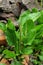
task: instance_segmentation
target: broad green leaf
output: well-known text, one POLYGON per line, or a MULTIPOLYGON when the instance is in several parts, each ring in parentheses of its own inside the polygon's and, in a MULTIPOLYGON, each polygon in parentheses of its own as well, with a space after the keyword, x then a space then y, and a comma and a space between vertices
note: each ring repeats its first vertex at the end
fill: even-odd
POLYGON ((28 32, 27 31, 26 36, 23 40, 24 44, 27 45, 31 45, 34 40, 36 36, 38 31, 42 29, 40 28, 43 28, 43 24, 39 25, 36 26, 28 32), (25 43, 25 41, 26 41, 26 42, 25 43))
POLYGON ((41 12, 36 12, 38 13, 32 13, 28 15, 28 18, 32 20, 34 22, 39 18, 41 14, 39 13, 41 12))
POLYGON ((15 45, 17 40, 15 31, 11 29, 7 28, 6 32, 5 32, 7 43, 8 41, 8 45, 11 45, 9 46, 14 45, 15 45))
POLYGON ((36 32, 34 31, 30 31, 27 35, 27 40, 28 40, 27 44, 24 45, 31 45, 32 44, 34 39, 35 39, 36 35, 36 32))
POLYGON ((0 22, 0 30, 1 28, 4 32, 6 29, 6 25, 5 24, 0 22))
MULTIPOLYGON (((27 21, 24 25, 22 31, 24 36, 23 43, 27 45, 28 40, 29 41, 32 42, 34 35, 33 37, 34 33, 29 31, 32 31, 30 30, 34 28, 34 24, 32 20, 27 20, 27 21), (32 41, 31 39, 32 37, 32 41), (29 34, 29 35, 28 36, 28 34, 29 34)), ((28 44, 31 45, 31 43, 28 44)), ((22 37, 23 39, 23 36, 22 37)))
POLYGON ((24 54, 28 55, 32 54, 33 51, 31 47, 26 47, 28 48, 23 48, 22 51, 23 54, 26 55, 24 54))
POLYGON ((39 20, 37 20, 39 24, 43 24, 43 9, 40 13, 42 15, 37 19, 39 20))
POLYGON ((43 60, 43 55, 39 55, 39 58, 42 62, 43 60))
POLYGON ((31 12, 27 10, 28 11, 23 12, 20 16, 19 19, 18 23, 19 21, 19 24, 23 25, 20 23, 23 23, 27 20, 27 15, 31 14, 29 13, 31 12), (24 22, 22 22, 23 20, 24 22))
POLYGON ((43 55, 43 50, 42 48, 41 55, 43 55))
POLYGON ((37 65, 38 63, 39 62, 35 59, 30 59, 32 63, 33 61, 34 65, 37 65))
MULTIPOLYGON (((26 42, 26 45, 28 41, 31 41, 31 43, 34 38, 34 36, 33 36, 35 33, 36 32, 32 33, 34 32, 30 30, 33 29, 35 26, 32 20, 27 20, 27 21, 24 25, 22 29, 23 34, 22 32, 23 36, 22 35, 23 40, 24 45, 26 42), (32 37, 32 41, 31 39, 32 37), (31 32, 30 33, 30 31, 31 31, 31 32)), ((31 44, 30 42, 29 45, 31 44)))
POLYGON ((18 31, 20 30, 16 31, 16 35, 18 40, 20 39, 20 31, 18 31))
POLYGON ((24 24, 22 29, 24 34, 26 34, 30 32, 30 30, 34 28, 35 26, 34 22, 31 20, 26 20, 28 21, 24 24))
POLYGON ((42 39, 34 39, 34 43, 37 44, 38 44, 42 43, 42 39))
POLYGON ((6 50, 3 51, 3 53, 5 56, 5 58, 14 58, 16 56, 14 52, 12 51, 10 51, 6 49, 6 50))
POLYGON ((5 33, 7 42, 9 43, 7 44, 11 46, 14 45, 15 47, 16 52, 18 52, 18 43, 17 38, 18 40, 16 30, 14 25, 12 21, 9 19, 8 20, 8 24, 7 22, 6 27, 7 29, 5 33))
POLYGON ((9 46, 10 46, 14 45, 16 53, 17 55, 18 53, 18 42, 15 30, 9 29, 7 28, 6 32, 5 33, 7 42, 9 46))
POLYGON ((38 9, 37 8, 33 8, 32 11, 32 13, 38 12, 38 9))
POLYGON ((36 31, 36 32, 42 29, 43 29, 43 24, 39 24, 41 25, 37 25, 30 31, 36 31))
POLYGON ((26 21, 27 22, 27 20, 31 19, 34 22, 35 21, 40 17, 41 14, 40 14, 40 12, 37 12, 37 13, 30 13, 26 15, 25 16, 22 14, 19 19, 19 22, 22 27, 26 21), (23 16, 22 15, 23 15, 23 16), (24 16, 24 17, 23 16, 24 16))
POLYGON ((15 30, 15 27, 13 23, 9 18, 6 25, 6 27, 10 29, 15 30))
POLYGON ((16 60, 12 62, 11 65, 21 65, 23 64, 16 60))
POLYGON ((43 26, 39 31, 38 33, 37 31, 37 35, 36 38, 40 38, 43 37, 43 26))
POLYGON ((23 41, 24 43, 24 45, 31 45, 36 36, 36 32, 30 31, 29 34, 28 32, 26 37, 25 37, 23 41))

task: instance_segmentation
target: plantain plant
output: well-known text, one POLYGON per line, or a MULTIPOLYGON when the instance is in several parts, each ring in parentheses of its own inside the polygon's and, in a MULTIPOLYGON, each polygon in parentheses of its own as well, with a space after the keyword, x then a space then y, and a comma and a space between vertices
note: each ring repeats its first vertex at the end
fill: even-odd
MULTIPOLYGON (((3 50, 2 54, 6 55, 4 57, 8 59, 11 58, 13 58, 13 60, 11 64, 12 65, 22 65, 21 61, 22 62, 21 58, 22 60, 21 56, 24 55, 28 55, 35 54, 33 55, 37 54, 35 53, 39 51, 40 53, 41 54, 38 53, 37 56, 40 60, 38 63, 38 60, 36 60, 37 64, 34 63, 34 65, 38 65, 36 64, 40 65, 38 64, 42 62, 40 61, 43 61, 43 10, 39 12, 37 9, 32 9, 32 12, 31 12, 28 10, 22 13, 19 18, 18 23, 19 27, 17 31, 16 28, 10 19, 8 20, 7 24, 1 23, 0 21, 0 29, 2 29, 5 34, 7 43, 9 47, 10 45, 10 47, 14 46, 13 53, 11 50, 7 49, 3 50)), ((33 62, 33 61, 32 60, 32 62, 33 62)))

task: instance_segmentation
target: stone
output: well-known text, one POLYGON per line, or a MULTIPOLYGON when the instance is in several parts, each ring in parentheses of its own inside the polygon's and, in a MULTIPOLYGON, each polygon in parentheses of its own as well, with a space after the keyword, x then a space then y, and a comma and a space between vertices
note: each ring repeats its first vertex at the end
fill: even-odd
POLYGON ((2 1, 3 0, 0 0, 0 4, 2 1))
POLYGON ((0 8, 5 12, 11 12, 16 16, 18 17, 20 15, 21 9, 20 11, 21 8, 18 2, 21 2, 21 0, 2 0, 0 3, 0 8))
POLYGON ((19 3, 15 3, 17 4, 12 4, 11 9, 12 7, 12 11, 17 18, 19 16, 21 12, 21 7, 20 9, 19 3))
POLYGON ((4 20, 5 23, 9 17, 10 19, 11 17, 12 21, 14 21, 15 26, 17 24, 18 27, 18 23, 16 23, 15 18, 15 17, 19 17, 21 13, 22 13, 26 10, 28 9, 32 10, 32 8, 38 8, 39 10, 42 9, 40 6, 33 2, 37 1, 35 0, 0 0, 0 20, 4 21, 2 20, 4 20))
POLYGON ((21 1, 25 4, 28 4, 31 0, 23 0, 21 1))

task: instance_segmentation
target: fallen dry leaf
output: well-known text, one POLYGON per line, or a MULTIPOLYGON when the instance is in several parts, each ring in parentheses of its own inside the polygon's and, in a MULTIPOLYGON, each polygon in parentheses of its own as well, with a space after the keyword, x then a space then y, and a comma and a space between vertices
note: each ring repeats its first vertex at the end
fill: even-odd
POLYGON ((24 58, 22 64, 24 65, 28 65, 28 64, 24 58))
POLYGON ((2 45, 6 46, 7 45, 5 36, 3 30, 0 29, 0 47, 2 45))
POLYGON ((8 60, 3 58, 0 62, 1 63, 3 63, 7 65, 10 65, 8 61, 8 60))
POLYGON ((29 56, 27 55, 23 55, 22 58, 24 58, 22 64, 24 65, 28 65, 29 63, 29 56))

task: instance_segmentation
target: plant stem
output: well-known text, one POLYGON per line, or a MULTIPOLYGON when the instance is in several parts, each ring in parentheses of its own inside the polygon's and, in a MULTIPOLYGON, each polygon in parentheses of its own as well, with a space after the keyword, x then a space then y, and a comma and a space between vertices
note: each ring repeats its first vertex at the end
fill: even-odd
POLYGON ((43 4, 43 0, 41 0, 41 8, 43 4))
POLYGON ((41 1, 41 8, 42 6, 42 0, 41 1))
POLYGON ((19 49, 21 52, 21 48, 22 36, 22 29, 20 24, 19 28, 20 32, 20 36, 19 45, 19 49))
POLYGON ((19 30, 20 28, 20 42, 21 44, 22 36, 22 31, 21 24, 19 30))

